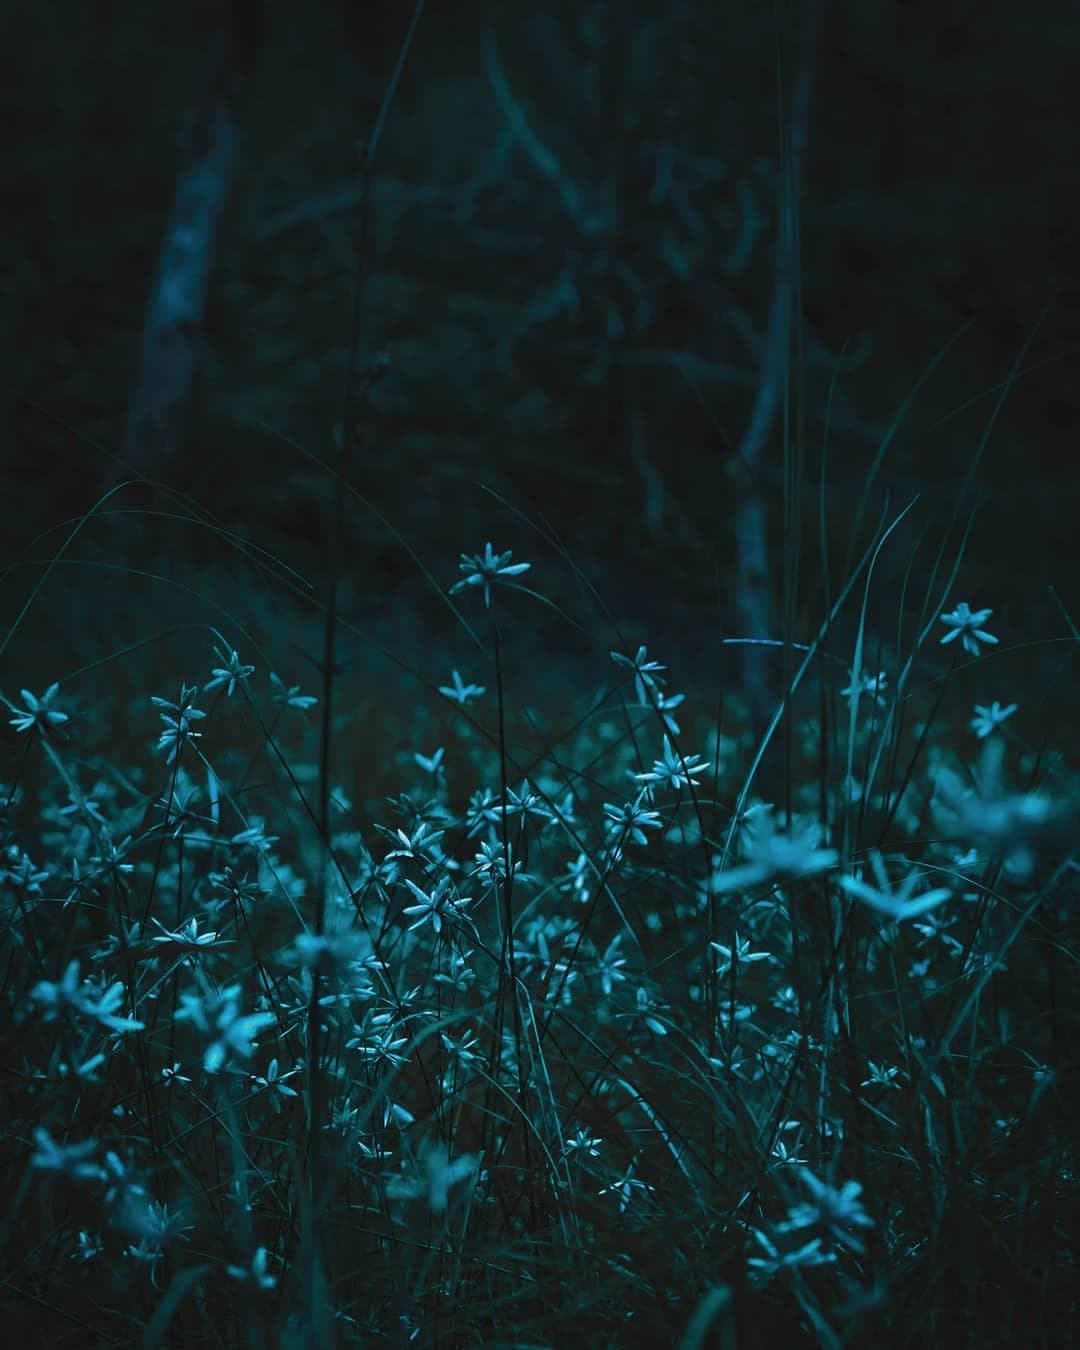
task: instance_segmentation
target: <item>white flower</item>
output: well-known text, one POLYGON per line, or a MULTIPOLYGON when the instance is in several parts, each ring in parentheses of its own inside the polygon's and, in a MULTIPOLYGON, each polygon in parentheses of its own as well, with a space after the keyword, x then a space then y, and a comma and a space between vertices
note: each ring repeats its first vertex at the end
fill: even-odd
POLYGON ((504 581, 506 577, 519 575, 530 569, 531 563, 510 564, 512 550, 496 555, 489 541, 486 545, 482 555, 460 555, 459 570, 466 574, 464 578, 450 587, 449 593, 454 594, 469 587, 481 586, 484 595, 485 607, 490 608, 491 584, 504 581))
POLYGON ((669 737, 665 732, 663 739, 663 758, 655 761, 651 772, 632 774, 639 783, 651 785, 663 782, 675 790, 692 785, 699 786, 699 780, 695 775, 702 773, 708 766, 698 755, 682 756, 673 750, 669 737))
POLYGON ((941 621, 952 629, 941 640, 942 646, 960 637, 962 648, 973 655, 979 655, 979 642, 994 645, 998 644, 998 638, 983 629, 983 625, 991 617, 993 610, 988 608, 973 612, 966 602, 958 603, 952 613, 940 615, 941 621))
POLYGON ((317 697, 301 694, 299 685, 286 686, 279 676, 271 671, 270 678, 273 688, 273 700, 284 707, 294 707, 302 710, 306 710, 315 705, 318 701, 317 697))
POLYGON ((547 822, 555 819, 541 796, 535 792, 527 779, 524 779, 518 791, 508 787, 507 796, 507 815, 516 814, 533 817, 547 822))
POLYGON ((649 701, 648 691, 656 692, 666 683, 658 674, 668 668, 657 661, 648 659, 646 647, 642 645, 638 648, 635 656, 631 658, 614 651, 609 652, 612 662, 634 671, 634 679, 635 691, 639 702, 646 705, 649 701))
POLYGON ((445 751, 444 747, 438 747, 430 758, 419 753, 414 754, 414 758, 418 766, 426 773, 435 776, 442 770, 442 763, 445 751))
POLYGON ((104 1245, 101 1239, 97 1234, 93 1234, 86 1230, 80 1230, 77 1237, 77 1249, 71 1253, 71 1259, 86 1262, 95 1259, 104 1249, 104 1245))
POLYGON ((633 1176, 634 1166, 632 1162, 623 1175, 599 1191, 600 1196, 611 1192, 617 1194, 619 1198, 619 1211, 624 1213, 634 1198, 635 1191, 652 1192, 655 1187, 633 1176))
POLYGON ((766 1255, 762 1257, 749 1257, 746 1264, 753 1269, 760 1284, 765 1283, 783 1270, 816 1266, 836 1261, 835 1253, 825 1253, 822 1249, 822 1240, 819 1236, 802 1245, 782 1252, 762 1230, 754 1229, 752 1235, 766 1255))
POLYGON ((299 1068, 295 1067, 284 1074, 279 1074, 278 1060, 275 1056, 269 1063, 265 1075, 252 1075, 251 1080, 256 1087, 266 1092, 274 1114, 280 1113, 284 1098, 298 1096, 297 1091, 285 1082, 299 1072, 299 1068))
POLYGON ((611 994, 615 983, 622 983, 627 977, 623 970, 627 963, 627 959, 619 954, 619 946, 623 936, 620 932, 613 938, 597 961, 597 968, 603 993, 607 996, 611 994))
MULTIPOLYGON (((468 873, 470 879, 481 878, 486 884, 493 885, 497 880, 505 878, 507 872, 506 861, 506 851, 501 843, 484 841, 479 850, 474 856, 474 865, 468 873)), ((522 861, 511 858, 510 871, 513 876, 527 879, 522 871, 522 861)))
POLYGON ((223 648, 214 645, 213 652, 222 665, 212 669, 213 678, 203 686, 203 692, 208 692, 222 685, 226 685, 226 697, 231 697, 237 685, 245 682, 255 670, 253 665, 240 663, 237 651, 231 650, 227 655, 223 648))
POLYGON ((777 1226, 777 1233, 783 1233, 808 1228, 819 1228, 830 1243, 842 1243, 858 1253, 865 1249, 860 1240, 850 1232, 850 1228, 867 1228, 873 1226, 873 1220, 866 1214, 858 1197, 862 1190, 861 1184, 854 1181, 847 1182, 837 1189, 818 1179, 805 1167, 798 1172, 811 1195, 810 1203, 791 1206, 786 1222, 777 1226))
POLYGON ((867 1060, 869 1077, 860 1083, 860 1087, 875 1086, 897 1088, 901 1086, 895 1081, 900 1074, 900 1070, 896 1067, 876 1064, 873 1060, 867 1060))
POLYGON ((845 876, 839 878, 839 885, 850 895, 891 920, 899 922, 928 912, 950 898, 952 893, 946 888, 935 888, 914 899, 913 894, 921 879, 917 871, 910 871, 898 888, 890 885, 881 855, 876 849, 870 853, 870 866, 878 886, 872 886, 859 877, 845 876))
POLYGON ((849 683, 841 692, 841 696, 849 699, 863 695, 871 696, 879 706, 885 706, 887 700, 884 692, 887 681, 887 675, 883 672, 879 672, 875 675, 861 673, 856 681, 854 670, 849 673, 849 683))
POLYGON ((452 1188, 475 1174, 482 1159, 482 1154, 462 1155, 451 1161, 446 1147, 440 1143, 425 1149, 423 1158, 413 1175, 404 1174, 390 1178, 387 1184, 387 1193, 394 1198, 408 1199, 425 1197, 432 1214, 443 1215, 448 1207, 449 1192, 452 1188))
POLYGON ((776 1166, 797 1167, 806 1165, 806 1160, 798 1155, 797 1147, 794 1152, 789 1150, 785 1141, 777 1139, 770 1155, 776 1160, 776 1166))
POLYGON ((1042 848, 1068 846, 1076 827, 1076 811, 1070 804, 1039 792, 1011 793, 1007 787, 1004 772, 1005 745, 1001 736, 984 739, 976 776, 977 790, 972 788, 955 772, 943 766, 935 776, 935 795, 930 804, 938 826, 949 835, 970 841, 984 854, 1002 851, 1009 872, 1020 877, 1029 875, 1042 848))
POLYGON ((658 674, 667 667, 655 660, 648 660, 645 646, 639 646, 633 659, 614 651, 609 652, 613 662, 634 671, 634 688, 639 703, 646 706, 654 706, 659 713, 665 726, 672 736, 678 736, 681 730, 670 712, 685 700, 685 695, 665 695, 662 688, 667 682, 658 674))
POLYGON ((564 1141, 564 1155, 576 1153, 594 1157, 599 1157, 602 1139, 590 1136, 587 1131, 579 1127, 572 1136, 564 1141))
MULTIPOLYGON (((42 893, 41 884, 49 879, 49 872, 36 867, 29 855, 13 844, 6 851, 5 860, 0 861, 0 885, 7 883, 27 897, 40 897, 42 893)), ((77 865, 77 859, 72 861, 77 865)))
POLYGON ((30 997, 33 1002, 43 1009, 46 1020, 51 1021, 66 1007, 78 1012, 84 1011, 79 975, 81 966, 77 959, 69 962, 60 980, 55 982, 43 980, 38 982, 30 992, 30 997))
POLYGON ((446 833, 445 829, 435 829, 428 821, 418 820, 411 837, 401 828, 392 831, 382 826, 375 827, 401 846, 387 852, 384 861, 389 861, 399 858, 417 861, 426 867, 431 865, 432 861, 422 850, 432 848, 446 833))
POLYGON ((99 1180, 103 1175, 102 1168, 91 1160, 99 1146, 96 1140, 87 1140, 80 1143, 70 1144, 54 1141, 46 1129, 38 1125, 33 1132, 37 1148, 31 1159, 31 1166, 38 1170, 55 1172, 66 1175, 75 1180, 99 1180))
POLYGON ((485 687, 472 684, 465 685, 456 669, 452 671, 453 687, 445 686, 440 686, 438 692, 464 707, 470 700, 481 697, 486 691, 485 687))
POLYGON ((98 1022, 108 1030, 121 1033, 142 1030, 143 1022, 116 1014, 126 998, 125 986, 119 980, 107 986, 101 981, 90 978, 79 982, 79 961, 75 960, 68 963, 60 982, 39 981, 30 992, 34 1003, 45 1010, 45 1019, 51 1021, 67 1009, 98 1022))
POLYGON ((60 689, 58 683, 54 682, 39 698, 26 689, 19 691, 24 704, 22 709, 5 698, 1 699, 15 715, 8 721, 20 733, 36 728, 41 734, 46 734, 57 726, 68 720, 68 715, 51 706, 60 689))
POLYGON ((974 710, 976 715, 970 723, 972 729, 979 738, 985 738, 993 732, 995 728, 1003 723, 1017 710, 1018 706, 1015 702, 1002 708, 999 702, 995 700, 988 706, 975 705, 974 710))
POLYGON ((160 714, 161 719, 166 725, 166 729, 159 734, 157 749, 168 751, 166 763, 171 766, 184 745, 192 745, 203 733, 192 730, 192 722, 204 718, 206 713, 192 705, 198 689, 182 685, 179 700, 176 704, 152 695, 151 701, 160 708, 169 710, 160 714))
POLYGON ((165 1204, 149 1200, 131 1203, 121 1215, 121 1220, 126 1228, 141 1239, 142 1255, 148 1258, 152 1250, 159 1257, 169 1245, 178 1240, 186 1241, 192 1226, 186 1222, 182 1211, 172 1210, 165 1204))
POLYGON ((206 1073, 217 1073, 233 1053, 249 1059, 256 1047, 252 1038, 277 1019, 269 1012, 244 1015, 240 1013, 240 986, 236 984, 215 991, 201 976, 198 993, 181 993, 182 1008, 176 1014, 176 1021, 188 1020, 211 1039, 204 1052, 203 1065, 206 1073))
POLYGON ((249 1267, 243 1267, 233 1264, 226 1264, 226 1272, 231 1278, 241 1281, 249 1282, 261 1289, 272 1289, 277 1283, 276 1277, 270 1274, 268 1270, 268 1254, 265 1247, 260 1247, 254 1252, 249 1267))
POLYGON ((618 805, 611 803, 603 803, 603 810, 609 821, 607 828, 609 840, 617 838, 621 843, 628 840, 644 846, 648 842, 644 829, 660 829, 661 821, 657 812, 645 809, 641 804, 644 798, 644 791, 634 801, 618 805))
POLYGON ((403 909, 405 915, 420 915, 408 928, 412 931, 430 922, 436 935, 441 933, 444 919, 453 920, 464 916, 462 912, 472 901, 451 893, 453 883, 444 874, 431 892, 426 892, 406 878, 405 883, 417 898, 418 903, 403 909))
POLYGON ((823 871, 835 865, 838 856, 835 849, 818 847, 823 831, 817 822, 808 822, 796 827, 786 834, 777 831, 771 810, 766 808, 754 816, 746 826, 742 850, 746 859, 745 864, 723 871, 715 871, 708 885, 713 894, 721 895, 783 877, 802 878, 823 871))
POLYGON ((320 935, 309 932, 299 933, 292 945, 282 952, 282 961, 308 970, 317 971, 321 976, 346 979, 354 965, 365 962, 371 956, 371 943, 369 937, 361 930, 345 928, 326 932, 320 935))
POLYGON ((169 930, 155 918, 150 919, 161 931, 160 935, 150 937, 150 944, 159 950, 154 954, 183 955, 201 954, 212 948, 230 944, 230 940, 220 939, 215 931, 199 932, 198 918, 191 918, 186 925, 174 931, 169 930))
POLYGON ((450 951, 449 956, 450 971, 437 973, 434 977, 434 982, 448 985, 460 993, 466 993, 477 980, 477 974, 468 963, 474 952, 470 949, 463 951, 450 951))
POLYGON ((734 964, 739 965, 772 960, 771 953, 763 951, 754 952, 750 948, 750 939, 740 939, 736 931, 734 938, 734 947, 730 948, 718 942, 713 942, 709 945, 720 954, 721 958, 717 972, 722 975, 729 971, 733 963, 732 959, 734 955, 734 964))

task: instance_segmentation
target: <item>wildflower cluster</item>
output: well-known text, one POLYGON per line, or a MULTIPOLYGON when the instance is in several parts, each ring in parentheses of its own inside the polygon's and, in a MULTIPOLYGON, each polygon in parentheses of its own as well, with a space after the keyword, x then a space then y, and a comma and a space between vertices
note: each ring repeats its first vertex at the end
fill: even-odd
MULTIPOLYGON (((762 802, 739 737, 682 736, 660 660, 611 653, 621 674, 582 725, 566 730, 529 708, 519 723, 502 671, 491 692, 454 669, 428 685, 441 720, 419 715, 393 764, 408 780, 354 808, 365 784, 333 780, 308 717, 317 700, 247 661, 217 633, 207 677, 151 702, 164 725, 147 760, 111 775, 87 746, 69 750, 56 684, 9 707, 11 727, 46 770, 46 786, 7 791, 0 846, 8 1004, 23 1060, 10 1092, 26 1157, 20 1205, 35 1191, 41 1216, 33 1252, 59 1251, 69 1272, 114 1268, 160 1308, 168 1288, 207 1287, 191 1309, 243 1305, 253 1327, 273 1323, 297 1288, 325 1289, 345 1338, 362 1313, 342 1272, 365 1267, 372 1339, 397 1320, 420 1342, 424 1309, 454 1308, 454 1343, 526 1343, 491 1310, 534 1295, 536 1253, 573 1289, 589 1259, 638 1311, 678 1286, 680 1318, 721 1259, 760 1288, 782 1285, 829 1345, 838 1308, 869 1284, 905 1278, 921 1193, 932 1194, 947 1140, 988 1136, 966 1199, 995 1220, 1016 1203, 1003 1140, 1052 1101, 1062 1065, 1035 1021, 1002 976, 1044 967, 1024 940, 1028 916, 1050 928, 1072 871, 1066 779, 1013 786, 1007 758, 1024 747, 1018 704, 979 703, 956 749, 900 718, 920 696, 901 662, 895 683, 852 658, 846 685, 828 670, 813 710, 792 698, 791 782, 762 802), (929 1169, 926 1191, 897 1184, 896 1168, 929 1169), (848 708, 825 735, 819 721, 840 696, 848 708)), ((491 547, 463 557, 453 593, 491 596, 530 568, 491 547)), ((968 655, 993 645, 985 612, 959 605, 940 618, 968 655)), ((1070 950, 1065 919, 1053 950, 1070 950)))

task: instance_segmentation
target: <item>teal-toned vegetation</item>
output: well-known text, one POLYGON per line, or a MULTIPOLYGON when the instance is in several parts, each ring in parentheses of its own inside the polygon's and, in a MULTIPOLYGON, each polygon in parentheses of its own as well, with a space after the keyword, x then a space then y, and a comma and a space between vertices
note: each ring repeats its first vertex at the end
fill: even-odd
MULTIPOLYGON (((893 635, 872 632, 873 568, 865 561, 835 604, 855 607, 853 647, 838 647, 829 625, 790 652, 791 684, 760 742, 736 689, 721 689, 714 709, 692 707, 658 652, 611 649, 609 679, 571 708, 541 667, 519 668, 514 642, 545 605, 545 575, 573 565, 512 517, 517 548, 466 553, 440 586, 470 642, 454 667, 417 645, 408 712, 399 680, 361 743, 351 674, 327 674, 255 637, 243 615, 184 634, 173 677, 110 700, 114 671, 164 648, 168 639, 70 671, 42 691, 4 689, 3 864, 6 1142, 5 1281, 54 1344, 542 1346, 950 1344, 975 1333, 991 1344, 1059 1344, 1052 1330, 1075 1317, 1075 1124, 1067 1101, 1076 1077, 1076 783, 1056 747, 1031 743, 1024 697, 1002 706, 1001 690, 1023 688, 1028 650, 962 599, 963 558, 930 581, 913 620, 893 635), (772 756, 773 799, 762 800, 755 775, 772 756)), ((16 666, 22 626, 8 628, 5 657, 16 666)), ((868 559, 890 547, 887 521, 868 559)))
MULTIPOLYGON (((851 110, 832 104, 831 189, 804 201, 816 5, 744 9, 733 74, 756 120, 781 129, 776 160, 756 156, 733 94, 718 116, 713 8, 683 3, 649 20, 596 3, 550 7, 472 44, 485 77, 449 79, 453 46, 435 43, 412 86, 400 177, 374 158, 423 4, 372 103, 370 139, 341 179, 338 132, 304 138, 284 89, 295 52, 279 41, 233 198, 216 334, 188 436, 147 416, 125 444, 88 360, 17 369, 52 437, 111 461, 91 512, 72 468, 68 508, 3 564, 0 621, 0 1317, 13 1346, 486 1350, 1079 1345, 1080 802, 1075 737, 1077 618, 1031 505, 1054 496, 1020 455, 988 469, 1003 407, 1031 373, 1021 332, 1010 375, 943 392, 961 344, 946 343, 913 387, 899 330, 880 379, 888 426, 870 422, 841 384, 870 378, 870 338, 837 355, 809 332, 802 265, 822 244, 802 221, 809 207, 931 252, 954 198, 909 188, 912 203, 840 201, 876 156, 897 177, 892 84, 887 144, 854 143, 851 110), (964 446, 958 414, 975 405, 979 433, 933 484, 942 438, 900 439, 937 376, 930 426, 964 446), (781 97, 761 101, 750 57, 764 34, 781 97), (341 318, 342 268, 355 278, 353 330, 327 337, 341 318), (94 409, 88 427, 63 422, 66 407, 94 409)), ((64 100, 41 101, 57 145, 88 118, 78 49, 57 43, 64 100)), ((24 440, 9 504, 60 500, 41 426, 24 440)), ((131 172, 97 233, 147 243, 131 172)), ((81 221, 85 165, 65 148, 51 211, 81 221)), ((857 7, 849 66, 892 31, 883 7, 857 7)), ((147 49, 168 49, 187 19, 146 6, 147 49)), ((76 281, 97 264, 97 239, 81 230, 66 264, 76 281)), ((21 285, 32 295, 56 258, 28 249, 21 285)), ((831 339, 831 269, 819 259, 818 318, 831 339)), ((127 274, 120 307, 138 309, 142 274, 127 274)), ((148 120, 168 106, 155 68, 148 120)), ((144 412, 162 385, 141 379, 144 412)))

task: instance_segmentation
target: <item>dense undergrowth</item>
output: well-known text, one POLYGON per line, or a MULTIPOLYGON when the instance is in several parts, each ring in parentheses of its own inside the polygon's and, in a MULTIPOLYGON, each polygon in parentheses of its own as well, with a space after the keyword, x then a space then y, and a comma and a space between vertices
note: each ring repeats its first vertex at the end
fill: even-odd
MULTIPOLYGON (((763 736, 731 688, 694 672, 703 705, 684 700, 661 651, 612 643, 607 678, 570 699, 533 647, 514 652, 569 560, 513 520, 514 553, 483 548, 437 582, 465 637, 452 666, 419 639, 399 659, 413 679, 337 671, 333 640, 301 654, 266 622, 218 605, 206 577, 189 585, 205 617, 148 641, 149 606, 114 612, 110 654, 20 693, 20 651, 59 571, 6 624, 2 820, 4 1143, 3 1302, 6 1325, 51 1345, 398 1346, 476 1347, 1067 1344, 1076 1337, 1077 1133, 1069 1101, 1077 1080, 1076 781, 1058 746, 1034 742, 1028 722, 1047 695, 988 609, 965 604, 962 551, 908 596, 896 633, 873 632, 874 564, 891 545, 888 519, 811 641, 789 649, 785 694, 763 736), (1004 683, 1028 693, 1001 706, 1004 683), (518 561, 531 542, 547 562, 518 561)), ((364 633, 316 608, 318 624, 364 650, 364 633)), ((150 583, 167 605, 176 575, 150 583)))
MULTIPOLYGON (((985 437, 962 480, 950 455, 934 515, 926 497, 866 515, 901 413, 880 442, 836 391, 871 345, 844 360, 810 337, 800 263, 810 51, 782 98, 780 159, 752 158, 742 122, 766 116, 749 55, 733 86, 695 52, 717 45, 711 12, 700 37, 666 11, 608 44, 596 7, 570 7, 580 61, 542 13, 508 62, 484 43, 494 103, 430 91, 437 112, 412 135, 416 162, 375 182, 381 255, 367 231, 374 153, 411 38, 395 70, 343 188, 337 140, 307 142, 284 84, 272 71, 266 159, 253 155, 231 284, 237 350, 205 384, 232 433, 198 456, 160 447, 162 476, 245 523, 240 539, 176 492, 136 500, 127 482, 0 571, 0 1101, 0 1316, 11 1345, 559 1350, 611 1347, 1053 1347, 1080 1344, 1077 1087, 1080 1014, 1074 617, 1040 585, 997 596, 973 518, 985 437), (323 432, 326 390, 375 334, 388 333, 405 375, 371 417, 363 396, 385 364, 346 376, 338 446, 382 445, 354 475, 377 501, 416 495, 425 539, 374 545, 356 523, 351 479, 267 428, 292 403, 323 432), (555 533, 572 526, 600 552, 629 532, 627 475, 644 502, 643 572, 655 572, 675 521, 702 574, 681 598, 657 583, 608 596, 555 533), (552 105, 581 98, 548 148, 511 87, 546 34, 552 105), (738 445, 695 381, 754 400, 738 445), (344 257, 354 278, 354 332, 331 338, 344 257), (812 489, 804 444, 854 440, 812 489), (531 486, 570 513, 540 528, 519 509, 531 486), (596 97, 626 66, 642 87, 629 109, 596 97), (749 577, 783 616, 745 627, 749 577), (773 292, 748 268, 758 240, 776 245, 773 292), (268 501, 303 543, 259 538, 268 501), (278 190, 273 126, 280 115, 293 176, 278 190), (491 486, 475 516, 460 516, 476 473, 491 486), (833 382, 820 407, 807 370, 833 382), (671 493, 660 459, 686 472, 671 493), (359 198, 357 226, 333 224, 359 198)), ((93 123, 94 84, 79 74, 56 100, 55 220, 70 220, 71 291, 93 273, 121 311, 141 266, 102 266, 101 235, 141 237, 149 151, 114 178, 133 198, 103 197, 97 153, 75 175, 68 123, 93 123)), ((807 246, 819 248, 853 182, 850 234, 910 240, 886 287, 859 270, 859 294, 897 296, 919 251, 942 253, 947 215, 979 217, 947 163, 909 194, 866 201, 850 108, 837 102, 836 187, 807 246)), ((26 519, 91 441, 66 427, 59 460, 30 438, 6 498, 26 519)), ((189 83, 185 67, 138 60, 154 87, 117 98, 117 125, 170 108, 160 82, 189 83)), ((1002 256, 1018 250, 1013 200, 1054 233, 993 160, 1008 213, 984 211, 1002 256)), ((73 344, 57 407, 84 400, 102 371, 73 344)), ((908 103, 956 114, 958 70, 945 65, 908 103)), ((820 262, 813 308, 842 328, 835 264, 820 262)), ((1039 460, 1016 460, 1014 514, 1031 513, 1039 460)), ((56 266, 48 232, 26 249, 31 292, 56 266)), ((942 442, 925 437, 893 483, 916 483, 942 442)), ((952 247, 966 279, 976 230, 952 247)), ((1010 45, 1007 88, 1028 79, 1010 45)), ((993 143, 982 117, 964 144, 993 143)))

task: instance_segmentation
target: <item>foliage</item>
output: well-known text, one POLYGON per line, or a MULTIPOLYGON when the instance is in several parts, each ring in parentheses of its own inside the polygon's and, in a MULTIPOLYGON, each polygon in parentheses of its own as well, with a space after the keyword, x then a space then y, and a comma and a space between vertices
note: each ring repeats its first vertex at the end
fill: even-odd
MULTIPOLYGON (((835 187, 842 160, 847 184, 898 175, 893 123, 907 92, 945 97, 940 72, 919 60, 933 25, 901 24, 884 62, 889 126, 883 147, 868 126, 829 123, 821 169, 795 210, 808 232, 787 394, 799 413, 765 443, 760 488, 769 512, 775 633, 732 633, 705 600, 730 564, 729 479, 742 473, 724 426, 749 408, 758 379, 774 249, 790 166, 770 100, 787 90, 789 14, 735 11, 725 34, 728 78, 714 64, 717 16, 690 0, 668 13, 590 2, 497 14, 461 74, 444 29, 401 108, 396 159, 380 161, 369 198, 346 169, 322 87, 300 72, 307 99, 278 97, 292 49, 272 46, 208 321, 205 390, 174 488, 103 539, 95 512, 59 523, 62 500, 42 484, 50 446, 110 440, 125 379, 121 324, 101 354, 31 345, 10 359, 58 441, 20 427, 18 504, 50 507, 49 532, 5 570, 0 634, 0 1036, 5 1077, 0 1221, 5 1327, 18 1342, 330 1347, 1055 1345, 1076 1342, 1079 808, 1073 730, 1067 722, 1078 629, 1066 602, 1014 558, 1032 552, 1034 471, 984 454, 1027 348, 965 451, 955 420, 938 482, 939 440, 896 442, 913 391, 890 422, 879 427, 832 381, 858 372, 891 415, 934 287, 907 265, 939 239, 957 201, 919 177, 887 208, 835 187), (881 373, 838 353, 854 324, 826 313, 837 269, 815 252, 814 230, 887 251, 871 290, 876 339, 896 330, 881 373), (775 670, 777 691, 760 728, 751 694, 730 678, 747 643, 775 670), (359 396, 343 400, 344 352, 387 342, 359 396), (341 274, 368 280, 359 332, 342 333, 341 274), (352 252, 352 212, 371 208, 370 254, 352 252), (307 449, 337 437, 336 498, 326 506, 329 454, 307 449), (897 318, 903 292, 918 294, 915 317, 897 318)), ((153 241, 153 222, 133 196, 168 200, 168 166, 116 175, 105 217, 60 245, 28 236, 15 280, 68 315, 80 275, 135 253, 114 303, 135 312, 153 241)), ((141 97, 97 110, 76 63, 78 19, 56 74, 64 98, 16 100, 40 109, 54 147, 73 128, 146 104, 141 155, 171 130, 160 124, 198 26, 140 10, 129 50, 163 49, 141 97)), ((48 161, 49 213, 68 221, 102 184, 101 166, 76 154, 48 161)), ((856 77, 883 32, 888 6, 861 5, 851 32, 822 44, 832 77, 856 77)), ((954 419, 987 372, 965 367, 964 391, 926 392, 927 421, 954 419)), ((63 22, 48 3, 23 18, 33 51, 63 22)), ((985 14, 986 34, 1023 36, 1004 12, 985 14)), ((1025 236, 1003 203, 1001 249, 1025 236)), ((41 177, 16 156, 19 192, 41 177)))
MULTIPOLYGON (((779 807, 759 799, 736 705, 726 727, 690 714, 647 649, 611 652, 611 677, 580 718, 522 703, 509 682, 515 631, 543 601, 543 566, 486 545, 443 574, 481 644, 463 673, 418 650, 427 692, 405 722, 386 709, 380 749, 333 788, 330 835, 317 829, 320 702, 215 627, 184 663, 178 694, 135 697, 122 742, 108 717, 80 716, 67 677, 8 699, 10 744, 2 798, 9 1207, 4 1227, 8 1308, 60 1344, 73 1318, 100 1343, 130 1343, 141 1320, 188 1343, 282 1344, 571 1345, 666 1343, 714 1318, 740 1345, 938 1343, 977 1325, 988 1345, 1030 1334, 1035 1290, 1046 1336, 1075 1320, 1076 1235, 1058 1218, 1076 1204, 1076 1131, 1063 1103, 1076 1076, 1076 778, 1024 742, 1024 702, 988 725, 986 706, 951 744, 940 692, 975 663, 990 693, 1010 647, 984 648, 989 611, 940 600, 907 654, 875 644, 875 677, 832 649, 787 711, 793 746, 779 807), (390 754, 404 733, 412 754, 390 754)), ((330 728, 336 773, 350 767, 330 728)))

